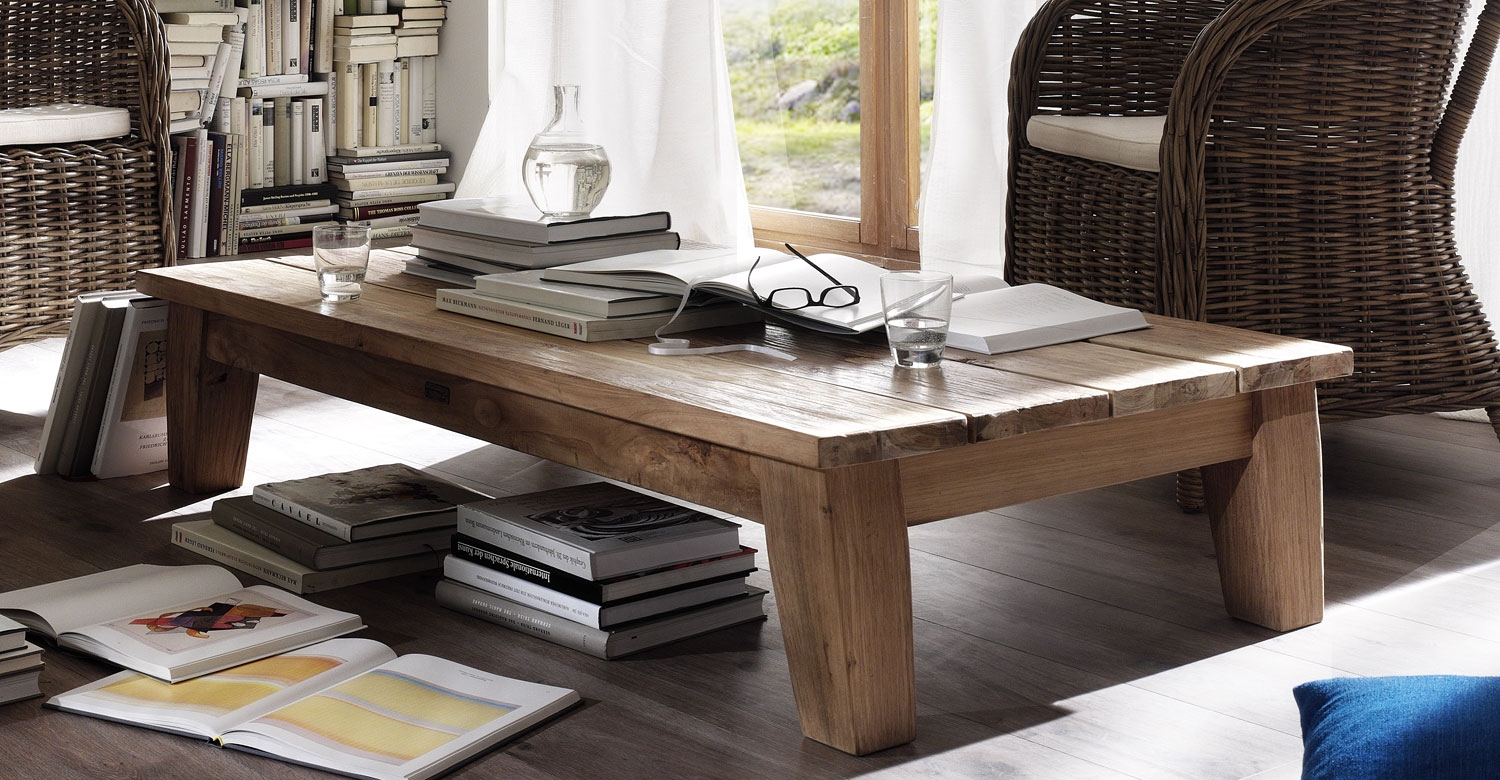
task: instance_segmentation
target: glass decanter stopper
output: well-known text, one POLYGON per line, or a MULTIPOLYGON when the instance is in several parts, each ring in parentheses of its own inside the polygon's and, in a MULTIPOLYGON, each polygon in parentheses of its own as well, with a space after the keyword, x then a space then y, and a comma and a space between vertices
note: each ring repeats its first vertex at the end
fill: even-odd
POLYGON ((610 163, 604 149, 587 136, 579 108, 579 85, 556 85, 554 89, 554 115, 549 125, 534 137, 524 157, 522 173, 526 189, 537 208, 550 220, 580 219, 588 216, 601 200, 610 182, 610 163))

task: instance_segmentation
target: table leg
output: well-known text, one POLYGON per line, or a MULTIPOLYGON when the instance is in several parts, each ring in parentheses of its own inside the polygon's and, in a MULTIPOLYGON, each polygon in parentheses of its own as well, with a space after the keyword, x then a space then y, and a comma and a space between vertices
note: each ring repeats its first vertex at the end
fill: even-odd
POLYGON ((757 466, 774 588, 801 725, 806 736, 852 754, 864 754, 911 741, 915 736, 915 690, 910 559, 896 463, 880 462, 825 471, 811 470, 776 462, 761 462, 757 466))
POLYGON ((1226 606, 1230 615, 1283 632, 1321 621, 1324 604, 1321 459, 1315 388, 1313 382, 1256 392, 1251 403, 1252 448, 1250 457, 1203 467, 1205 498, 1210 518, 1226 606))
POLYGON ((169 356, 167 412, 169 451, 169 480, 173 486, 191 493, 210 493, 235 488, 243 482, 259 374, 212 361, 206 354, 207 312, 173 303, 168 323, 168 348, 169 356))

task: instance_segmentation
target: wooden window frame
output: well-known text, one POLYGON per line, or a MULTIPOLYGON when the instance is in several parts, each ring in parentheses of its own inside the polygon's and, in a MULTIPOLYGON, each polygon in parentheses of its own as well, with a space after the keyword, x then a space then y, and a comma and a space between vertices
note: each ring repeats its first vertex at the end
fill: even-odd
POLYGON ((920 187, 920 129, 916 96, 919 88, 919 12, 917 0, 860 0, 861 206, 859 219, 758 206, 750 207, 755 237, 759 245, 779 246, 782 242, 858 256, 892 267, 912 267, 919 261, 917 206, 920 187))

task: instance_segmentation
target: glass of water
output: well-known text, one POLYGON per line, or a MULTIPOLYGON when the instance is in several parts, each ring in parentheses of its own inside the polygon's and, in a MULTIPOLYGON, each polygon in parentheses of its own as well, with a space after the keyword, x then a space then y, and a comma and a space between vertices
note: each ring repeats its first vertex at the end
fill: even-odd
POLYGON ((953 295, 953 278, 951 274, 935 271, 901 271, 883 274, 879 279, 884 315, 890 347, 896 364, 901 367, 920 368, 935 366, 941 362, 947 335, 953 295))
POLYGON ((368 264, 370 248, 370 233, 368 227, 331 224, 317 224, 313 229, 313 249, 321 297, 324 302, 338 303, 356 300, 360 298, 368 264))

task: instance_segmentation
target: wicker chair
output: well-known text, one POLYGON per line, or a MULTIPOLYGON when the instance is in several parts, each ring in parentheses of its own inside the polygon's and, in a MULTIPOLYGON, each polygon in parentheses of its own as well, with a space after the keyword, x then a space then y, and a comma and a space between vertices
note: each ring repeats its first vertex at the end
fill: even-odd
MULTIPOLYGON (((1447 102, 1467 5, 1453 0, 1052 0, 1033 17, 1014 56, 1010 96, 1010 187, 1005 238, 1007 275, 1013 282, 1048 282, 1109 302, 1180 317, 1348 345, 1354 351, 1354 375, 1319 387, 1320 414, 1328 420, 1485 407, 1500 433, 1500 361, 1495 340, 1454 247, 1453 182, 1457 151, 1500 34, 1500 1, 1488 3, 1447 102)), ((1190 480, 1179 480, 1179 500, 1185 509, 1201 508, 1201 487, 1190 480)))
POLYGON ((162 23, 148 0, 0 0, 0 111, 68 103, 128 109, 129 133, 109 139, 58 143, 0 143, 0 349, 66 332, 75 297, 84 291, 130 288, 136 269, 170 264, 173 245, 166 237, 171 213, 168 138, 168 67, 162 23))

